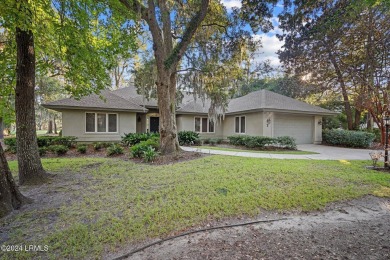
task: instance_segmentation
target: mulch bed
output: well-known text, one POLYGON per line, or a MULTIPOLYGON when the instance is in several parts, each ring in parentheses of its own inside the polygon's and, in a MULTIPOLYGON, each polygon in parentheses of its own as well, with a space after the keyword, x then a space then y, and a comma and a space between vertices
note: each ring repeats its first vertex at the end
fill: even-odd
MULTIPOLYGON (((84 158, 115 158, 125 160, 130 160, 136 163, 141 163, 151 165, 161 165, 172 164, 185 161, 196 159, 211 155, 194 152, 181 151, 175 154, 169 155, 159 155, 154 161, 149 163, 145 163, 142 158, 131 158, 130 152, 128 148, 124 147, 124 154, 111 156, 107 156, 106 148, 102 148, 101 150, 95 151, 93 147, 89 145, 85 154, 79 153, 76 148, 72 148, 64 155, 59 156, 56 154, 48 151, 42 158, 84 158)), ((9 152, 5 152, 6 158, 9 161, 17 160, 17 155, 9 152)))

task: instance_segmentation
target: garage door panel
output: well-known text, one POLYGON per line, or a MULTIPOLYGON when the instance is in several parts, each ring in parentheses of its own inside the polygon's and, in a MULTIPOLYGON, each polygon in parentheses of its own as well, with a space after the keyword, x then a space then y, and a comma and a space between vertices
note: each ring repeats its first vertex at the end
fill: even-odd
POLYGON ((298 144, 308 144, 313 143, 313 128, 314 116, 307 116, 285 115, 275 115, 274 130, 274 137, 285 136, 290 136, 294 138, 298 144))

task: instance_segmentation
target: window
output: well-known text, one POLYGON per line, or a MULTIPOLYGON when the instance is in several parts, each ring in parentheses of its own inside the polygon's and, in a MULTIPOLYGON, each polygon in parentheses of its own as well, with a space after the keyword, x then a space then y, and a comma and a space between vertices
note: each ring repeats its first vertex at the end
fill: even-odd
POLYGON ((214 123, 208 120, 210 119, 207 118, 195 117, 195 132, 210 133, 214 133, 214 123))
POLYGON ((86 113, 86 132, 91 133, 105 133, 109 132, 112 133, 116 133, 117 131, 117 114, 99 113, 86 113))
POLYGON ((95 113, 86 113, 86 132, 95 132, 95 113))
POLYGON ((235 117, 235 133, 245 133, 246 129, 246 120, 245 116, 240 116, 242 117, 235 117))

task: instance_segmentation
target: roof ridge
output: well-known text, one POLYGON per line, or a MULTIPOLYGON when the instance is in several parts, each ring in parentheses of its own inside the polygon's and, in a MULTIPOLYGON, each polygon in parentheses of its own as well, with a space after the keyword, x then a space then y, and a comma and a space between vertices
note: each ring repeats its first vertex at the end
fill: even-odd
POLYGON ((111 95, 113 95, 118 98, 119 98, 125 102, 129 102, 133 104, 132 105, 138 106, 140 108, 144 110, 147 110, 145 109, 147 108, 143 107, 137 103, 136 103, 132 97, 130 97, 131 100, 126 99, 118 95, 113 93, 113 91, 108 90, 107 93, 111 95))

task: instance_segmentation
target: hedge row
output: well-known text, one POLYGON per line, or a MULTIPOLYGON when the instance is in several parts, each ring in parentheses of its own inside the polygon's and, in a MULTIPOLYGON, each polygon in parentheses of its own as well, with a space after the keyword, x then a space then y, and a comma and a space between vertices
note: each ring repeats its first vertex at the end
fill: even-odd
POLYGON ((246 136, 242 135, 244 136, 228 136, 228 137, 230 144, 234 145, 245 146, 249 148, 264 148, 268 146, 274 146, 283 148, 288 149, 296 150, 297 146, 294 138, 288 136, 284 136, 275 138, 263 136, 246 136))
MULTIPOLYGON (((68 148, 73 147, 76 145, 76 139, 78 138, 71 136, 64 137, 52 136, 38 136, 37 139, 38 147, 48 147, 54 145, 62 145, 68 147, 68 148)), ((14 137, 12 138, 5 138, 4 141, 5 145, 6 145, 11 148, 16 148, 16 138, 14 137)))
POLYGON ((330 130, 323 130, 323 142, 330 145, 334 145, 341 146, 359 148, 368 148, 375 139, 375 134, 366 132, 358 131, 353 131, 338 129, 334 129, 330 130))

